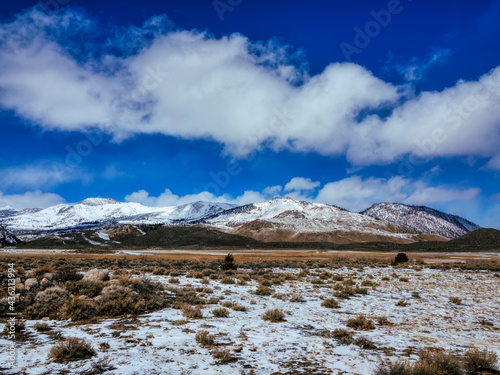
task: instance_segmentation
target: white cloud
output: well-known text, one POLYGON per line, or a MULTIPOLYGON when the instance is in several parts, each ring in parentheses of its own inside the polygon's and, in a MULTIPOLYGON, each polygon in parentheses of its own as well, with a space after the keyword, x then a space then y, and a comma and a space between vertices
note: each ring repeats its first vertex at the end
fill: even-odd
POLYGON ((309 178, 297 177, 293 177, 291 181, 286 184, 284 190, 287 191, 298 191, 296 192, 312 190, 319 186, 321 182, 314 182, 309 178))
POLYGON ((176 206, 191 203, 198 201, 219 202, 241 205, 263 201, 267 199, 263 194, 255 191, 246 191, 241 195, 235 198, 234 198, 227 194, 220 196, 216 196, 212 193, 207 191, 198 193, 181 196, 174 194, 170 189, 166 189, 163 193, 156 197, 152 196, 145 190, 140 190, 130 194, 125 197, 125 201, 130 202, 136 202, 144 205, 157 207, 176 206))
POLYGON ((480 191, 478 188, 472 188, 464 190, 451 189, 444 186, 428 187, 420 183, 415 183, 415 191, 407 198, 402 203, 413 205, 424 205, 439 202, 445 202, 457 200, 470 200, 476 198, 480 191))
POLYGON ((337 181, 328 183, 317 193, 316 202, 331 204, 354 211, 360 211, 366 209, 373 203, 386 202, 399 202, 407 196, 402 191, 407 185, 408 181, 400 177, 393 177, 388 180, 380 178, 372 178, 363 179, 359 176, 353 176, 337 181))
MULTIPOLYGON (((333 63, 312 78, 288 53, 287 48, 273 43, 255 43, 240 34, 234 34, 218 39, 204 32, 165 28, 166 18, 157 17, 149 21, 142 29, 134 27, 111 31, 106 43, 92 43, 93 22, 74 11, 67 8, 63 13, 48 15, 33 9, 0 27, 0 106, 48 129, 79 130, 97 126, 119 140, 137 133, 162 134, 189 139, 210 139, 225 145, 225 152, 241 157, 266 146, 274 150, 288 149, 298 152, 315 152, 326 155, 344 155, 355 165, 390 163, 407 154, 425 158, 472 155, 500 159, 500 66, 474 81, 459 81, 453 86, 440 91, 411 94, 406 86, 397 87, 376 77, 363 67, 350 63, 333 63), (387 118, 378 117, 377 109, 393 109, 387 118), (114 49, 124 53, 118 57, 109 53, 114 49), (146 43, 146 31, 154 36, 146 43), (76 41, 86 39, 83 46, 76 41)), ((437 54, 423 65, 435 63, 443 57, 437 54)), ((500 170, 500 163, 492 162, 489 167, 500 170)))
POLYGON ((467 201, 476 198, 481 189, 473 188, 462 190, 451 188, 444 186, 430 186, 418 181, 413 181, 399 177, 393 177, 389 179, 377 178, 372 177, 364 179, 359 176, 353 176, 344 179, 326 184, 319 192, 315 200, 318 202, 336 205, 354 211, 360 211, 365 209, 375 203, 384 202, 397 202, 412 205, 428 205, 433 203, 454 201, 456 200, 467 201))
POLYGON ((91 177, 77 168, 71 168, 65 164, 59 163, 40 162, 35 164, 11 167, 0 170, 0 186, 7 187, 26 187, 31 188, 48 187, 69 181, 82 180, 89 181, 91 177))
POLYGON ((27 192, 23 194, 15 194, 5 195, 0 191, 0 208, 9 206, 10 207, 18 209, 31 208, 44 208, 55 205, 60 204, 65 202, 64 198, 56 194, 50 193, 43 193, 39 190, 35 190, 37 191, 27 192))
POLYGON ((400 64, 396 65, 396 70, 408 81, 412 82, 421 80, 424 76, 425 72, 432 66, 438 64, 443 64, 450 55, 451 51, 447 49, 442 49, 436 51, 433 53, 423 61, 419 61, 416 57, 412 58, 408 63, 404 64, 400 64))
POLYGON ((274 186, 266 187, 263 191, 263 193, 267 195, 274 196, 278 195, 282 190, 282 186, 280 185, 276 185, 274 186))

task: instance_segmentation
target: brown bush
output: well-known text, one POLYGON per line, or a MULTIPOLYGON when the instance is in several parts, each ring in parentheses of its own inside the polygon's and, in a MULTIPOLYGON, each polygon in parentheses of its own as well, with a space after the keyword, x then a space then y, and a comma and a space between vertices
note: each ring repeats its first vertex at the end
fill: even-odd
POLYGON ((284 318, 285 316, 284 312, 280 309, 268 309, 270 310, 266 310, 265 314, 262 317, 263 320, 273 322, 282 322, 286 320, 284 318))
POLYGON ((87 359, 92 357, 96 355, 96 352, 86 340, 70 337, 64 341, 54 346, 50 349, 49 356, 54 362, 61 363, 66 363, 72 361, 87 359))
POLYGON ((340 306, 338 302, 333 298, 327 298, 329 299, 325 299, 321 304, 322 307, 331 308, 339 308, 340 306))
POLYGON ((481 374, 487 372, 493 374, 499 374, 497 363, 498 365, 498 357, 496 353, 491 351, 486 350, 480 350, 476 348, 475 349, 469 350, 464 356, 463 360, 465 369, 467 373, 472 375, 481 374))
POLYGON ((195 338, 196 342, 201 346, 208 346, 214 344, 215 339, 214 335, 209 334, 209 332, 205 330, 203 330, 196 333, 195 338))
POLYGON ((219 308, 212 310, 212 314, 216 317, 224 318, 229 316, 229 312, 226 308, 222 307, 220 308, 219 308))
POLYGON ((373 321, 367 318, 364 314, 361 314, 353 318, 348 319, 346 325, 351 328, 359 330, 371 330, 375 328, 375 325, 373 321))
POLYGON ((182 307, 182 315, 187 318, 190 319, 199 319, 203 318, 203 314, 200 307, 190 306, 192 305, 186 304, 182 307))

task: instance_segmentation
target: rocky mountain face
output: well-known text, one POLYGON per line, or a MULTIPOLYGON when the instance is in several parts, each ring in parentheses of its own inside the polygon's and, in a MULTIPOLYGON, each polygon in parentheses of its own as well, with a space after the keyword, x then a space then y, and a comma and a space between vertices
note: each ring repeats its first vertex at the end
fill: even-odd
MULTIPOLYGON (((352 212, 332 205, 299 201, 286 197, 273 199, 264 202, 240 206, 223 203, 199 202, 169 207, 150 207, 131 202, 121 203, 111 199, 92 198, 73 204, 61 204, 41 210, 17 211, 7 215, 2 220, 5 228, 22 239, 33 239, 50 233, 59 242, 69 241, 68 233, 73 232, 95 231, 91 237, 85 233, 80 236, 78 241, 99 243, 107 241, 106 237, 113 228, 148 228, 148 226, 183 226, 194 225, 218 230, 229 234, 240 235, 267 242, 327 242, 339 244, 375 242, 410 243, 421 241, 446 241, 478 228, 475 224, 457 216, 451 215, 426 207, 416 207, 399 204, 383 203, 374 205, 361 213, 352 212)), ((141 229, 137 229, 138 235, 143 235, 141 229)))
POLYGON ((403 243, 429 239, 426 234, 403 225, 377 219, 330 205, 294 200, 285 196, 285 198, 275 198, 265 202, 247 205, 228 210, 203 220, 201 224, 230 233, 248 236, 263 241, 331 242, 337 243, 368 242, 385 241, 403 243))
POLYGON ((17 245, 21 242, 18 238, 5 229, 1 224, 0 226, 0 247, 13 246, 17 245))
POLYGON ((159 223, 170 224, 178 222, 189 222, 234 207, 234 205, 224 203, 196 202, 180 206, 164 207, 151 207, 132 202, 122 203, 112 199, 96 198, 90 198, 74 204, 61 204, 32 212, 23 212, 6 217, 3 221, 5 226, 14 232, 29 233, 69 229, 78 229, 82 230, 96 228, 105 225, 132 223, 144 224, 159 223))
POLYGON ((377 219, 408 227, 419 232, 438 235, 450 239, 456 238, 481 227, 465 219, 458 216, 444 213, 425 206, 410 206, 402 204, 388 203, 373 204, 369 209, 362 212, 362 214, 377 219))

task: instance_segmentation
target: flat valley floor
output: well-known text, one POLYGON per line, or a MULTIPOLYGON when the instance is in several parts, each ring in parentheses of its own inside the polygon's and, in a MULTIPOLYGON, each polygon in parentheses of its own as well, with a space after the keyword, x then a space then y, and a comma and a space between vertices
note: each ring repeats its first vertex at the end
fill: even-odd
MULTIPOLYGON (((389 265, 395 254, 287 252, 236 252, 233 257, 240 266, 238 270, 226 273, 217 270, 180 268, 173 272, 170 265, 165 273, 125 266, 106 269, 112 281, 122 276, 159 282, 165 286, 165 294, 175 296, 181 290, 191 292, 207 303, 195 303, 184 309, 170 306, 153 312, 84 322, 43 319, 51 327, 49 332, 39 332, 33 328, 41 319, 27 320, 23 340, 17 342, 17 368, 8 368, 4 359, 0 365, 3 374, 267 374, 372 374, 380 363, 402 359, 415 360, 419 350, 431 348, 461 355, 471 348, 488 349, 500 355, 500 274, 497 270, 461 269, 452 265, 478 262, 499 264, 499 254, 409 254, 410 263, 397 266, 389 265), (63 337, 85 338, 98 353, 90 359, 58 364, 49 359, 49 350, 63 337), (309 262, 300 267, 272 267, 280 262, 308 260, 327 263, 319 265, 309 262), (262 319, 267 310, 279 309, 284 315, 282 321, 275 322, 262 319), (213 336, 206 344, 195 337, 202 330, 213 336), (263 262, 261 267, 247 269, 244 262, 263 262), (189 313, 189 309, 201 311, 201 316, 189 313)), ((130 258, 169 262, 221 260, 228 251, 130 251, 108 255, 80 254, 32 250, 19 255, 4 250, 0 255, 2 260, 41 258, 47 260, 65 258, 69 263, 74 259, 130 258)), ((0 336, 0 347, 8 347, 6 336, 0 336)))

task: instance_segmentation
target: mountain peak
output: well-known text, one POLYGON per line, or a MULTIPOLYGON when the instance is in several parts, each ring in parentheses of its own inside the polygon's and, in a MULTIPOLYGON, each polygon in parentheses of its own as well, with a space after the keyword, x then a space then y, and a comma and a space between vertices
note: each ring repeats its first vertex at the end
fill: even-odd
POLYGON ((102 198, 99 197, 95 198, 88 198, 84 200, 77 203, 77 204, 81 204, 90 206, 94 206, 108 204, 119 204, 119 202, 113 199, 109 198, 102 198))
POLYGON ((403 225, 423 233, 436 234, 451 239, 456 238, 481 227, 465 219, 455 215, 449 214, 424 206, 414 206, 397 203, 377 203, 360 213, 374 218, 388 221, 396 224, 403 225))

